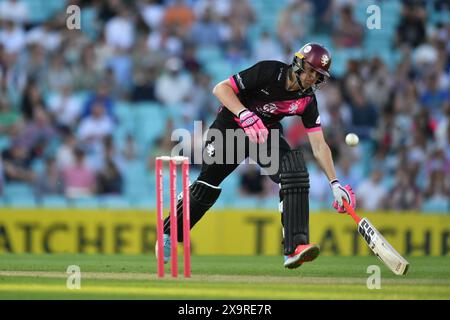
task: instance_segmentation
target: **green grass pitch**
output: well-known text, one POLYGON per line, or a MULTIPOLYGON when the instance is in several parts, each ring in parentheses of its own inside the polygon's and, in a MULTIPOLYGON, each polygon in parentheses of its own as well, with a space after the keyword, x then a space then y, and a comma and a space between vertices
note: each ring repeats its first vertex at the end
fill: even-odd
POLYGON ((2 254, 0 258, 0 299, 203 299, 234 299, 238 300, 253 299, 381 299, 450 299, 450 257, 408 257, 411 266, 407 276, 395 276, 375 257, 343 257, 323 256, 294 270, 288 270, 283 267, 281 257, 236 256, 192 256, 192 276, 189 280, 183 277, 182 257, 180 256, 179 278, 171 279, 169 265, 166 265, 166 278, 160 280, 156 275, 156 259, 150 255, 131 256, 121 255, 62 255, 2 254), (81 272, 81 289, 68 289, 66 285, 68 275, 66 271, 69 265, 79 265, 81 272), (381 272, 381 289, 367 289, 367 278, 372 275, 366 272, 369 265, 379 265, 381 272))

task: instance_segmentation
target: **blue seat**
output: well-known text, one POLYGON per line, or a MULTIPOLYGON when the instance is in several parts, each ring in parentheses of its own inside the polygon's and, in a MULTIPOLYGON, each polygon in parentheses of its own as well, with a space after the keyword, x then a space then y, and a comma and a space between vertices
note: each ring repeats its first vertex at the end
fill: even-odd
POLYGON ((390 1, 385 1, 381 2, 381 4, 382 10, 386 10, 386 13, 391 13, 400 14, 402 6, 402 4, 401 0, 388 0, 390 1))
POLYGON ((10 139, 9 137, 4 135, 0 135, 0 151, 2 151, 8 148, 10 144, 10 139))
POLYGON ((34 198, 34 194, 32 186, 28 184, 19 182, 11 182, 9 183, 5 183, 4 188, 4 196, 8 202, 12 200, 17 197, 21 199, 28 198, 34 198))
POLYGON ((247 35, 250 42, 250 43, 254 45, 260 38, 261 34, 264 29, 261 25, 257 24, 256 24, 249 26, 247 30, 247 35))
POLYGON ((127 198, 120 195, 108 195, 100 197, 100 206, 103 207, 113 209, 123 209, 128 208, 130 207, 130 203, 127 198))
POLYGON ((218 82, 228 78, 229 77, 233 74, 233 69, 229 62, 225 60, 220 60, 218 61, 211 61, 205 65, 206 71, 213 79, 213 82, 218 82))
MULTIPOLYGON (((140 197, 134 198, 129 200, 131 207, 139 209, 150 210, 154 210, 156 207, 156 200, 154 196, 152 197, 140 197)), ((167 208, 169 207, 165 206, 163 207, 167 208)))
POLYGON ((216 46, 204 47, 206 46, 201 46, 197 49, 196 53, 196 57, 202 62, 214 61, 219 60, 222 58, 222 51, 216 46))
POLYGON ((371 5, 367 2, 369 1, 358 1, 354 7, 353 11, 353 15, 356 21, 363 25, 365 25, 368 16, 367 11, 368 6, 371 5))
POLYGON ((118 124, 113 133, 113 137, 115 143, 119 149, 123 148, 128 134, 132 135, 134 137, 136 130, 135 121, 135 117, 133 111, 133 106, 127 103, 118 102, 114 109, 114 114, 118 122, 118 124))
POLYGON ((40 204, 45 208, 67 208, 69 205, 67 200, 64 196, 60 195, 46 195, 41 198, 40 204))
POLYGON ((394 185, 395 181, 395 177, 391 175, 387 175, 389 176, 385 176, 381 182, 381 183, 386 190, 390 190, 394 185))
MULTIPOLYGON (((83 7, 81 11, 81 21, 80 21, 82 26, 81 31, 85 34, 91 39, 95 39, 98 35, 98 31, 99 31, 96 25, 97 11, 96 9, 87 7, 83 7)), ((60 1, 49 1, 51 2, 60 3, 64 3, 63 1, 59 2, 60 1)))
POLYGON ((145 146, 152 142, 157 138, 164 134, 169 114, 169 110, 163 106, 157 103, 140 103, 135 105, 133 109, 134 121, 135 136, 138 144, 145 146))
POLYGON ((119 122, 119 126, 132 127, 134 122, 134 119, 133 106, 127 103, 119 102, 115 106, 114 110, 114 114, 119 122))
POLYGON ((74 208, 93 209, 97 209, 99 206, 99 202, 97 198, 93 197, 89 198, 83 198, 73 199, 69 200, 69 202, 74 208))
POLYGON ((273 211, 274 213, 278 213, 279 211, 279 197, 274 195, 260 200, 260 207, 264 209, 273 211))
POLYGON ((261 208, 261 200, 258 198, 254 197, 250 197, 236 196, 234 201, 230 203, 230 207, 242 209, 254 209, 261 208))
POLYGON ((322 202, 314 199, 310 199, 309 203, 309 207, 310 211, 319 211, 324 208, 322 202))
POLYGON ((445 199, 429 199, 431 200, 424 201, 422 205, 421 211, 424 213, 431 213, 446 214, 450 214, 450 201, 445 199))
POLYGON ((347 60, 346 62, 346 57, 336 52, 333 55, 333 62, 331 66, 331 72, 334 76, 339 77, 343 76, 346 70, 347 65, 346 67, 347 60))
POLYGON ((146 165, 144 161, 140 160, 131 160, 133 161, 128 161, 126 164, 126 169, 125 176, 127 177, 129 176, 142 175, 145 173, 146 169, 146 165))
POLYGON ((45 171, 45 162, 44 160, 40 158, 36 158, 32 163, 32 169, 34 173, 41 174, 45 171))
POLYGON ((112 134, 114 142, 115 145, 118 150, 123 150, 124 146, 125 148, 126 140, 127 136, 130 135, 134 138, 133 130, 129 130, 126 126, 119 125, 116 129, 115 127, 113 134, 112 134))
POLYGON ((396 31, 398 23, 399 23, 401 15, 400 13, 395 11, 395 10, 390 9, 386 9, 383 13, 382 22, 382 28, 386 27, 395 31, 396 31))
POLYGON ((334 52, 334 45, 332 39, 329 35, 318 35, 313 37, 312 37, 311 41, 314 42, 318 43, 324 46, 333 52, 334 52))
POLYGON ((399 51, 387 49, 385 49, 381 52, 380 53, 380 57, 381 59, 388 68, 390 71, 394 71, 396 65, 400 62, 401 58, 401 54, 399 51))
MULTIPOLYGON (((24 1, 28 6, 29 11, 28 9, 29 22, 34 23, 39 23, 44 21, 52 15, 59 8, 55 8, 51 3, 55 1, 37 0, 24 0, 24 1)), ((55 2, 63 3, 65 3, 61 1, 57 1, 55 2)))
POLYGON ((11 207, 18 208, 33 208, 37 207, 37 203, 34 197, 35 196, 18 195, 14 197, 7 200, 7 205, 11 207))
POLYGON ((433 11, 431 14, 430 20, 429 21, 434 24, 439 23, 446 24, 450 22, 450 15, 448 11, 436 12, 438 11, 433 11))
POLYGON ((231 174, 222 182, 221 187, 222 189, 221 196, 224 200, 231 203, 236 196, 236 193, 239 192, 240 184, 240 177, 235 172, 231 174))
POLYGON ((363 50, 360 48, 349 48, 345 49, 342 50, 344 50, 344 54, 347 58, 348 59, 354 59, 358 60, 362 58, 363 58, 363 50))
POLYGON ((139 130, 136 134, 136 143, 139 145, 145 147, 143 148, 148 148, 152 143, 164 133, 164 130, 155 126, 149 125, 146 126, 144 125, 140 126, 139 125, 139 130))
POLYGON ((224 209, 229 208, 229 203, 221 194, 214 204, 211 210, 220 209, 224 209))
POLYGON ((134 199, 142 197, 149 197, 152 193, 149 187, 145 184, 147 182, 145 181, 142 183, 126 183, 124 193, 126 197, 130 199, 134 199))
POLYGON ((125 172, 124 181, 125 195, 129 197, 133 197, 138 196, 145 195, 150 193, 151 183, 152 185, 151 179, 155 177, 150 177, 146 170, 145 163, 144 161, 134 161, 127 164, 125 172))
POLYGON ((371 56, 369 57, 380 55, 383 51, 381 50, 390 50, 395 35, 395 31, 388 31, 382 29, 378 30, 370 30, 371 32, 366 34, 363 44, 365 50, 365 54, 371 56))

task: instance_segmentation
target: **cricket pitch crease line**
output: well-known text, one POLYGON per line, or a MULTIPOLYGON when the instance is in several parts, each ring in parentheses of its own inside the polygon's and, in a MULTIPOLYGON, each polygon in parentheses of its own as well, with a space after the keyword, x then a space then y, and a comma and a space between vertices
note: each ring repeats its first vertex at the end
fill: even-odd
MULTIPOLYGON (((212 275, 200 274, 192 275, 189 280, 181 276, 177 278, 172 278, 169 274, 164 278, 160 278, 155 274, 144 273, 100 272, 81 272, 82 279, 105 280, 148 280, 171 281, 191 281, 228 282, 269 283, 304 284, 366 284, 367 278, 314 277, 291 276, 287 276, 241 275, 212 275)), ((65 272, 45 271, 0 271, 0 277, 27 277, 50 278, 67 278, 68 276, 65 272)), ((440 285, 450 285, 450 279, 407 279, 403 278, 395 279, 382 279, 382 282, 386 284, 407 285, 407 284, 440 285)))

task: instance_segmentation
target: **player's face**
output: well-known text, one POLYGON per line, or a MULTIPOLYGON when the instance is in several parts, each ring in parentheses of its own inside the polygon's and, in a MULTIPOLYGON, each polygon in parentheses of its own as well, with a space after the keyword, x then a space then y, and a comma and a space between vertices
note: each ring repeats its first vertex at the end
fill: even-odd
POLYGON ((310 88, 310 87, 316 83, 320 76, 320 74, 311 67, 308 63, 304 63, 304 67, 301 73, 300 74, 300 80, 303 88, 306 89, 310 88))

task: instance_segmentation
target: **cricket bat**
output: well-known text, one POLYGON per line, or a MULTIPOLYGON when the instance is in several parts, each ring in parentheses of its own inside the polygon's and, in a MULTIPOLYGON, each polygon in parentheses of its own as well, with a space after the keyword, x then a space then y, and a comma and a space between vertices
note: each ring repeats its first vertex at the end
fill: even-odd
POLYGON ((370 248, 381 261, 396 275, 406 275, 409 267, 409 262, 400 255, 388 242, 368 219, 364 217, 360 218, 354 211, 352 207, 343 199, 344 206, 347 212, 354 220, 358 225, 358 231, 364 239, 370 248))

